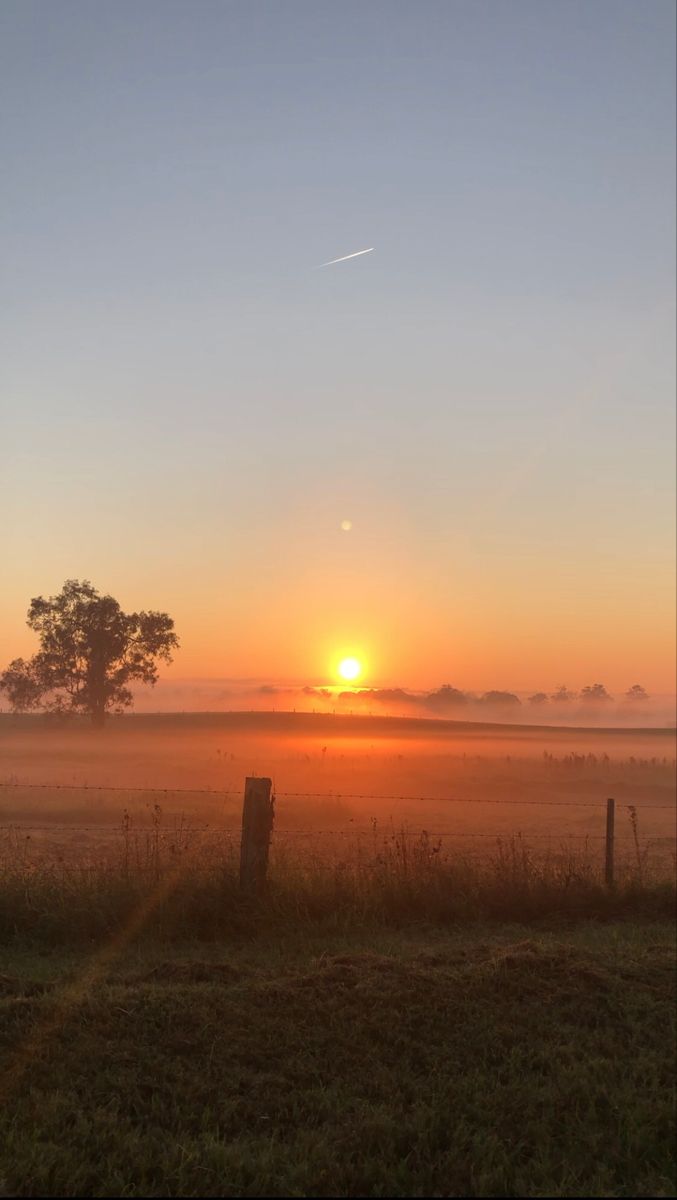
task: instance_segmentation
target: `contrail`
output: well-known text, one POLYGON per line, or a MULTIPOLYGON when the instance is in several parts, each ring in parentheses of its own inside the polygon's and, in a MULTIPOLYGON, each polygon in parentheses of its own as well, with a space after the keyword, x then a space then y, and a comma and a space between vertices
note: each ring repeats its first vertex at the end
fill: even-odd
POLYGON ((353 253, 330 261, 319 265, 320 267, 324 267, 338 263, 372 252, 374 247, 364 249, 353 253))

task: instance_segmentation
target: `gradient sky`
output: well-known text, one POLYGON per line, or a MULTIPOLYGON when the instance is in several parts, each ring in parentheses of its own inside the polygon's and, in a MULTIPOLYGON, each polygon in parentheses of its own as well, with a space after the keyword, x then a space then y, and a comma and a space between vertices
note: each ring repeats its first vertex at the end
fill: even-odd
POLYGON ((604 681, 613 691, 639 680, 652 690, 674 690, 674 203, 675 7, 671 0, 544 0, 232 3, 124 0, 108 3, 5 1, 0 11, 1 291, 0 508, 0 664, 35 647, 24 617, 31 596, 56 592, 67 577, 88 578, 130 608, 166 608, 183 642, 172 674, 323 681, 341 653, 363 654, 371 683, 525 688, 604 681), (368 246, 375 252, 321 271, 317 264, 368 246))

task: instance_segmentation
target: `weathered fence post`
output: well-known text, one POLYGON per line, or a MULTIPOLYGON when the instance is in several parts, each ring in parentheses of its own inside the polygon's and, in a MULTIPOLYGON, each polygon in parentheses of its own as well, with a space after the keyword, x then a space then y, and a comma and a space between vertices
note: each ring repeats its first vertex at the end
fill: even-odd
POLYGON ((270 839, 273 826, 274 801, 271 795, 272 781, 268 778, 253 778, 247 777, 245 781, 242 827, 240 867, 240 887, 247 890, 260 890, 265 883, 267 870, 270 839))
POLYGON ((615 815, 615 801, 612 797, 607 799, 606 824, 605 865, 605 883, 607 887, 612 888, 614 881, 614 837, 615 815))

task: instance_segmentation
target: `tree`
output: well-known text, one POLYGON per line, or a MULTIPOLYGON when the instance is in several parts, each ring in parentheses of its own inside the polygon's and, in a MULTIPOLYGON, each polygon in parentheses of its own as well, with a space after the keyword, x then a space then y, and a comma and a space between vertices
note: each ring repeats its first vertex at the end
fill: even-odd
POLYGON ((132 705, 133 697, 128 685, 135 680, 153 686, 158 679, 157 660, 171 663, 171 651, 179 646, 173 621, 167 614, 153 611, 125 614, 112 596, 100 594, 89 581, 67 580, 59 594, 46 600, 40 596, 31 601, 26 623, 40 636, 40 650, 31 660, 15 659, 0 676, 0 689, 5 691, 15 711, 40 708, 46 711, 89 715, 94 726, 102 726, 109 711, 121 711, 132 705))
POLYGON ((603 684, 597 683, 584 687, 581 692, 581 699, 585 702, 591 701, 595 702, 612 700, 613 698, 608 692, 603 684))
POLYGON ((576 693, 570 690, 564 685, 560 685, 555 693, 551 694, 551 700, 556 703, 568 702, 576 698, 576 693))
POLYGON ((41 682, 32 662, 28 662, 21 657, 12 661, 0 677, 0 690, 4 690, 7 694, 12 710, 20 713, 32 710, 39 707, 43 693, 41 682))
POLYGON ((638 684, 636 684, 631 686, 625 694, 627 699, 632 702, 637 701, 644 701, 649 699, 648 694, 644 687, 638 684))
POLYGON ((520 700, 516 695, 508 692, 497 690, 491 690, 481 696, 478 702, 483 705, 507 707, 520 705, 520 700))
POLYGON ((448 684, 443 684, 438 689, 431 692, 424 698, 424 702, 428 707, 439 710, 468 704, 468 697, 466 693, 448 684))
POLYGON ((536 706, 542 705, 548 702, 548 695, 542 692, 538 692, 528 697, 529 704, 536 706))

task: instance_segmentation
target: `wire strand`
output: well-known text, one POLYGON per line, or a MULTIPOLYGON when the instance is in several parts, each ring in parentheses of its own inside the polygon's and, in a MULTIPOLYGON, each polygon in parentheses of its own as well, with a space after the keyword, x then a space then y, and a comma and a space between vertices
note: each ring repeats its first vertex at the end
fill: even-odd
MULTIPOLYGON (((407 801, 421 803, 469 803, 503 805, 530 805, 542 807, 579 807, 599 809, 606 801, 547 800, 514 798, 499 800, 490 798, 470 797, 364 793, 274 791, 275 798, 297 798, 342 800, 407 801)), ((156 788, 135 786, 75 784, 0 782, 0 788, 126 793, 152 795, 195 795, 240 796, 242 790, 203 788, 156 788)), ((642 811, 677 811, 677 805, 657 805, 623 801, 618 805, 638 808, 642 811)))

